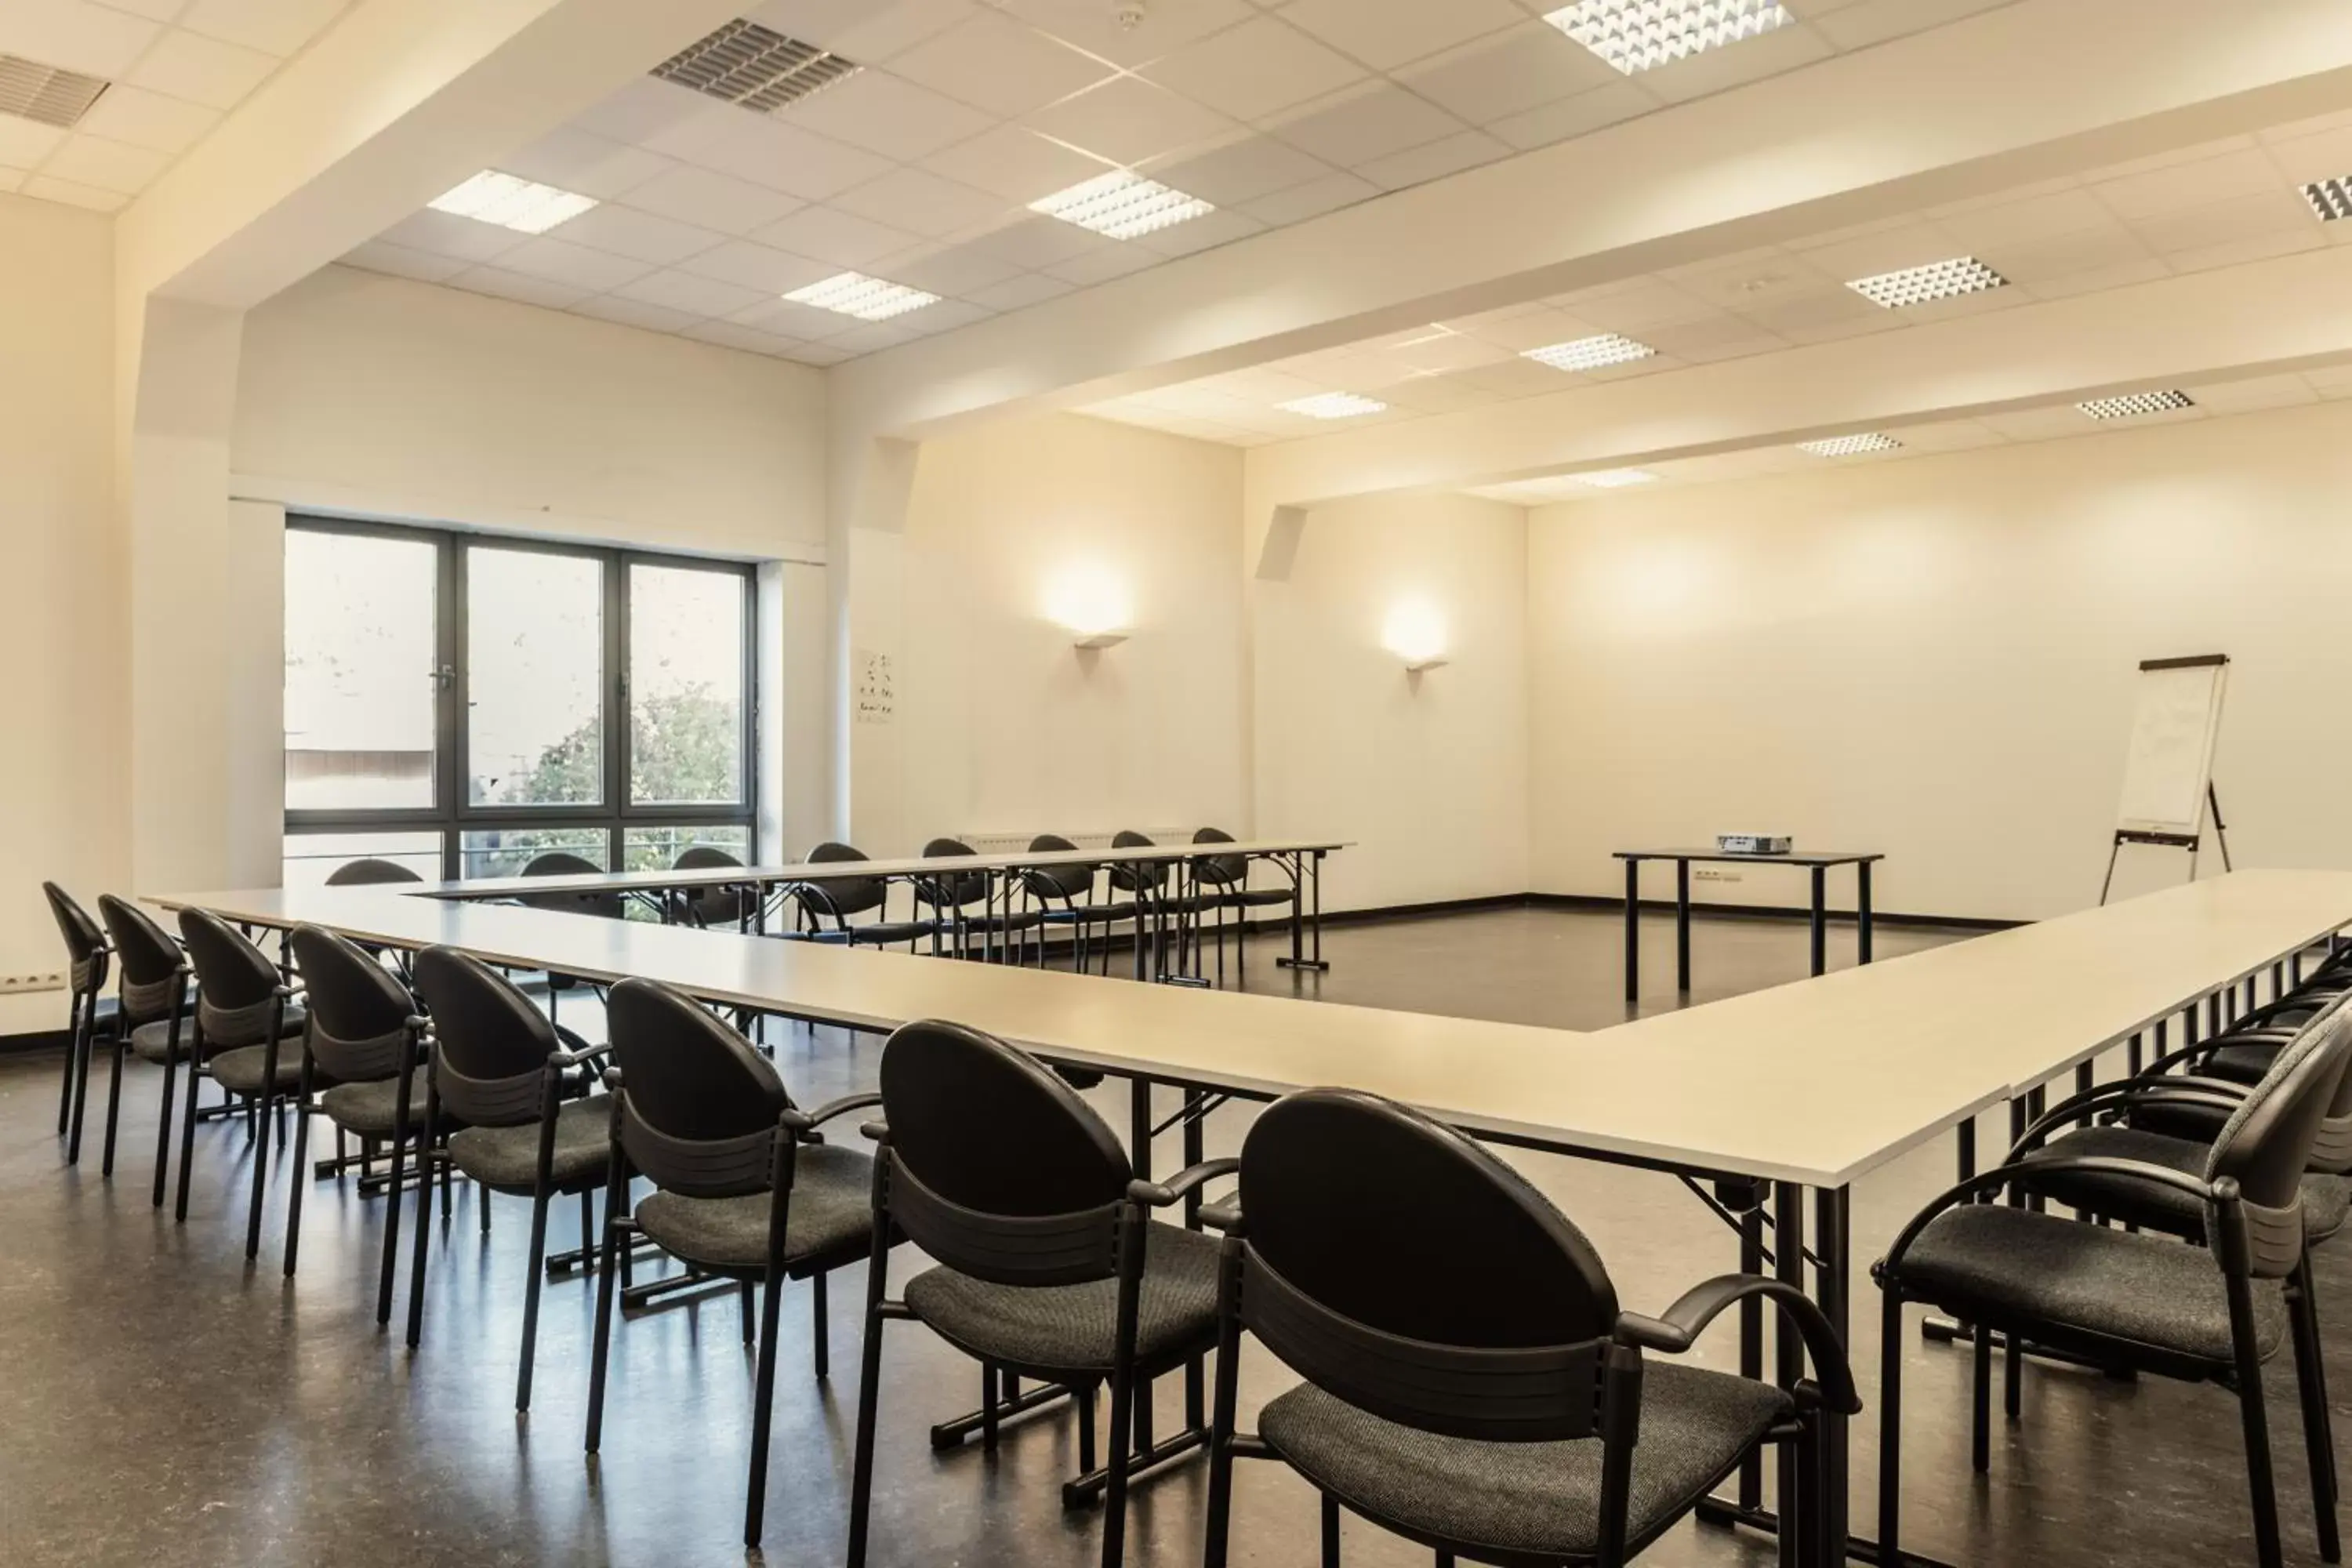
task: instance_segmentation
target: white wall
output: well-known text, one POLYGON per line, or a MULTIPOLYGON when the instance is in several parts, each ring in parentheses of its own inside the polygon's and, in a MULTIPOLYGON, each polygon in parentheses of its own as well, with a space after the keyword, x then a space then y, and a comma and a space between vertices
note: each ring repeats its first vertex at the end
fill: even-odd
MULTIPOLYGON (((0 665, 11 679, 4 765, 0 774, 0 973, 63 969, 65 956, 38 884, 55 879, 86 903, 119 882, 128 865, 123 782, 126 761, 121 543, 111 515, 111 244, 108 220, 58 205, 0 195, 0 337, 8 373, 0 378, 0 468, 7 497, 0 526, 0 665)), ((63 1026, 66 999, 58 994, 0 997, 0 1034, 63 1026)))
MULTIPOLYGON (((1945 915, 2040 918, 2095 902, 2113 827, 2139 659, 2219 651, 2234 659, 2216 773, 2239 866, 2352 866, 2352 820, 2343 783, 2352 754, 2343 695, 2352 673, 2352 407, 2332 404, 2071 439, 1587 501, 1536 511, 1529 532, 1535 888, 1604 895, 1622 889, 1610 849, 1747 828, 1792 832, 1802 845, 1885 849, 1879 908, 1945 915)), ((2179 851, 2127 849, 2119 894, 2185 876, 2179 851)), ((1804 897, 1795 876, 1752 874, 1738 888, 1701 887, 1702 897, 1788 904, 1804 897)))
POLYGON ((922 447, 901 534, 865 529, 852 598, 902 586, 896 627, 887 605, 853 610, 863 645, 898 643, 898 700, 891 737, 860 734, 853 834, 874 853, 917 847, 929 837, 972 832, 1087 831, 1239 823, 1248 806, 1243 763, 1243 624, 1239 532, 1241 453, 1236 449, 1068 415, 1013 422, 922 447), (1069 571, 1091 572, 1128 599, 1131 640, 1098 653, 1075 650, 1071 633, 1047 620, 1047 598, 1069 571))
POLYGON ((1255 766, 1257 831, 1270 837, 1331 835, 1358 842, 1328 861, 1322 889, 1327 908, 1380 907, 1524 891, 1528 886, 1527 513, 1518 507, 1464 496, 1383 497, 1312 511, 1286 580, 1257 584, 1255 600, 1255 766), (1413 676, 1381 644, 1387 618, 1407 602, 1433 614, 1444 628, 1447 665, 1413 676))

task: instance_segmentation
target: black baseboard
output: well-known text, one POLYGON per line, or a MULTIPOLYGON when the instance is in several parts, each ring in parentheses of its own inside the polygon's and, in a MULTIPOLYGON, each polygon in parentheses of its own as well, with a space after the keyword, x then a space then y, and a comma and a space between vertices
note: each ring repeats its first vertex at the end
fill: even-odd
POLYGON ((70 1041, 70 1030, 57 1029, 0 1036, 0 1055, 24 1054, 49 1050, 63 1050, 70 1041))

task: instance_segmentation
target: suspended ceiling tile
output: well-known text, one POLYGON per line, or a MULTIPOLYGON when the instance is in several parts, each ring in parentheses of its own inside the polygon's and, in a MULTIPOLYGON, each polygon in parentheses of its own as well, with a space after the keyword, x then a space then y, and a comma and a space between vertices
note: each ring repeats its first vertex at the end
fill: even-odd
POLYGON ((1144 74, 1160 85, 1235 119, 1254 121, 1366 78, 1365 68, 1274 16, 1257 16, 1153 63, 1144 74))
POLYGON ((1097 83, 1112 73, 1108 66, 1000 13, 982 10, 892 60, 891 71, 911 81, 1003 118, 1015 118, 1097 83))
POLYGON ((1375 69, 1388 71, 1528 20, 1526 12, 1506 0, 1447 0, 1437 5, 1422 0, 1294 0, 1276 15, 1375 69))
POLYGON ((671 265, 723 243, 728 237, 722 233, 608 202, 562 224, 556 232, 570 242, 656 265, 671 265))
POLYGON ((1231 120, 1139 77, 1120 77, 1031 115, 1027 122, 1033 129, 1113 163, 1129 165, 1235 133, 1238 129, 1231 120))
POLYGON ((897 161, 914 161, 992 128, 992 120, 980 110, 882 70, 867 69, 792 105, 782 115, 783 121, 897 161))
POLYGON ((1001 197, 1015 207, 1107 173, 1114 164, 1060 143, 1022 126, 1004 125, 922 160, 922 167, 941 176, 1001 197))

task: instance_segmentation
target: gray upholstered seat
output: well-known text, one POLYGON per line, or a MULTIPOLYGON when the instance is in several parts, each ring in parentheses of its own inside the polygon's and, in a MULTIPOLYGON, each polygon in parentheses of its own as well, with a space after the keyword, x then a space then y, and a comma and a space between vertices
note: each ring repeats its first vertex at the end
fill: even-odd
MULTIPOLYGON (((251 1097, 263 1093, 268 1047, 257 1044, 218 1052, 208 1057, 209 1069, 215 1082, 223 1089, 236 1095, 251 1097)), ((290 1093, 300 1088, 301 1058, 299 1048, 289 1042, 279 1046, 276 1066, 275 1090, 290 1093)))
MULTIPOLYGON (((472 1128, 455 1132, 448 1138, 448 1156, 458 1170, 486 1186, 512 1193, 530 1194, 536 1184, 541 1124, 534 1121, 513 1126, 472 1128)), ((559 1107, 551 1169, 552 1184, 560 1190, 601 1184, 606 1173, 609 1147, 611 1106, 605 1098, 598 1097, 564 1102, 559 1107)))
MULTIPOLYGON (((389 1139, 395 1133, 398 1118, 399 1079, 389 1079, 341 1085, 327 1089, 320 1098, 320 1107, 337 1126, 362 1137, 389 1139)), ((421 1126, 425 1109, 421 1077, 411 1088, 410 1117, 413 1130, 421 1126)))
MULTIPOLYGON (((872 1233, 873 1163, 867 1154, 826 1143, 803 1146, 798 1151, 787 1218, 785 1254, 788 1270, 811 1258, 862 1255, 872 1233)), ((764 1191, 727 1198, 698 1198, 669 1192, 652 1193, 635 1205, 632 1215, 642 1233, 675 1258, 707 1269, 760 1275, 765 1268, 772 1194, 764 1191)))
MULTIPOLYGON (((1517 1443, 1456 1438, 1388 1422, 1308 1384, 1277 1395, 1261 1412, 1258 1433, 1309 1480, 1361 1512, 1428 1534, 1505 1552, 1574 1559, 1596 1555, 1603 1445, 1597 1439, 1517 1443)), ((1769 1384, 1651 1359, 1644 1367, 1638 1443, 1633 1454, 1627 1535, 1638 1542, 1713 1486, 1771 1426, 1794 1413, 1790 1396, 1769 1384)))
MULTIPOLYGON (((2001 1205, 1969 1205, 1939 1214, 1918 1236, 1901 1263, 1905 1293, 1962 1316, 2000 1320, 2012 1314, 2226 1366, 2233 1361, 2224 1279, 2210 1253, 2171 1237, 2126 1232, 2001 1205)), ((2252 1288, 2257 1349, 2266 1359, 2281 1342, 2288 1318, 2278 1281, 2256 1279, 2252 1288)))
MULTIPOLYGON (((2159 1226, 2171 1235, 2202 1237, 2205 1217, 2202 1205, 2194 1196, 2177 1189, 2124 1176, 2072 1172, 2035 1177, 2033 1190, 2086 1212, 2159 1226)), ((2210 1145, 2144 1129, 2104 1124, 2071 1131, 2024 1156, 2028 1165, 2063 1158, 2093 1157, 2118 1159, 2157 1165, 2202 1178, 2210 1152, 2210 1145)), ((2303 1210, 2307 1240, 2322 1239, 2342 1227, 2352 1202, 2352 1184, 2338 1177, 2310 1173, 2303 1180, 2303 1210)))
MULTIPOLYGON (((170 1054, 170 1033, 173 1021, 167 1017, 135 1026, 129 1038, 132 1052, 142 1058, 160 1066, 170 1054)), ((289 1004, 284 1021, 282 1039, 291 1040, 299 1037, 305 1026, 305 1013, 299 1004, 289 1004)), ((193 1016, 183 1017, 179 1023, 179 1048, 175 1059, 185 1061, 196 1030, 193 1016)), ((299 1049, 280 1054, 293 1056, 299 1072, 299 1049)), ((258 1081, 258 1066, 254 1068, 254 1079, 258 1081)))
MULTIPOLYGON (((918 1318, 957 1346, 980 1359, 1023 1366, 1108 1373, 1113 1365, 1118 1283, 1109 1279, 1066 1286, 1019 1287, 991 1284, 941 1267, 910 1279, 903 1299, 918 1318)), ((1156 1223, 1149 1227, 1138 1323, 1137 1357, 1149 1364, 1189 1344, 1205 1343, 1214 1333, 1218 1242, 1211 1237, 1156 1223)))

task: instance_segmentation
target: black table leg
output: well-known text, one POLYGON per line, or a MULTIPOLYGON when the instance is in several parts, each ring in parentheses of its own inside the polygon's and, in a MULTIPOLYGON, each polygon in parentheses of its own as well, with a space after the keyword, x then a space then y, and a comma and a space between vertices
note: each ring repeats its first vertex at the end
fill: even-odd
POLYGON ((1817 977, 1824 973, 1826 967, 1826 868, 1818 865, 1811 868, 1811 974, 1817 977))
POLYGON ((1857 918, 1859 963, 1866 964, 1874 960, 1874 921, 1872 889, 1872 863, 1864 859, 1857 863, 1858 890, 1857 918))
POLYGON ((1626 877, 1624 923, 1625 999, 1630 1002, 1637 1001, 1639 987, 1639 939, 1638 929, 1639 909, 1639 860, 1630 858, 1625 862, 1626 877))
POLYGON ((1690 861, 1679 858, 1676 862, 1677 917, 1676 935, 1677 948, 1677 985, 1680 992, 1686 994, 1691 989, 1690 895, 1690 861))

